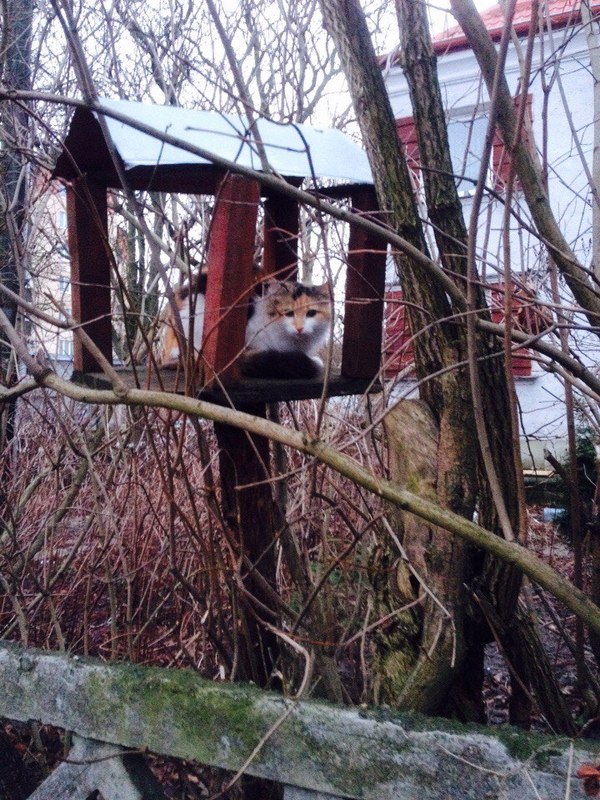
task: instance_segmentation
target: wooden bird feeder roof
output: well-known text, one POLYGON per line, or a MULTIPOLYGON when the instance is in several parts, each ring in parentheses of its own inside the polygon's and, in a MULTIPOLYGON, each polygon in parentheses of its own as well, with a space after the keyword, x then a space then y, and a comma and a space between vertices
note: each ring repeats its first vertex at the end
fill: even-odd
MULTIPOLYGON (((348 137, 336 130, 321 130, 298 124, 281 125, 264 119, 258 120, 258 145, 246 119, 226 114, 125 101, 101 100, 92 109, 77 107, 52 176, 67 183, 67 212, 71 266, 73 314, 105 358, 112 364, 111 252, 108 237, 107 188, 122 188, 123 177, 131 190, 215 195, 216 199, 207 254, 208 279, 202 356, 204 379, 196 391, 200 396, 237 405, 314 397, 362 393, 373 386, 380 366, 386 247, 378 236, 350 224, 341 373, 332 374, 325 390, 321 381, 241 380, 236 360, 243 350, 248 297, 254 280, 252 267, 260 198, 264 197, 262 275, 295 276, 298 256, 299 204, 277 190, 276 181, 267 186, 255 176, 235 174, 246 169, 272 172, 297 186, 305 179, 337 181, 337 186, 320 189, 330 196, 346 198, 361 215, 378 212, 366 154, 348 137)), ((74 379, 93 385, 107 385, 98 362, 76 334, 74 344, 74 379)), ((157 370, 153 364, 123 370, 125 382, 177 390, 173 371, 157 370)))
MULTIPOLYGON (((269 170, 288 179, 331 179, 352 184, 372 184, 371 172, 365 152, 345 134, 335 129, 318 129, 295 123, 281 124, 265 119, 256 121, 261 147, 255 141, 246 118, 214 111, 205 111, 119 100, 101 100, 97 106, 106 111, 102 118, 114 152, 121 164, 131 188, 135 189, 212 194, 222 175, 221 160, 263 172, 263 156, 267 159, 269 170), (183 146, 172 144, 175 139, 183 146)), ((111 187, 121 187, 109 147, 99 123, 99 113, 85 108, 77 108, 54 171, 55 177, 71 180, 84 173, 111 187)))

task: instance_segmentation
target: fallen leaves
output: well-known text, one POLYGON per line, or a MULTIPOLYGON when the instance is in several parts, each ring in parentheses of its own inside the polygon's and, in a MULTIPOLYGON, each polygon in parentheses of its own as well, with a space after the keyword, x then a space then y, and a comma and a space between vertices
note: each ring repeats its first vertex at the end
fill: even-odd
POLYGON ((578 778, 583 779, 583 786, 586 796, 591 797, 596 797, 600 796, 600 764, 596 766, 588 763, 582 763, 576 774, 578 778))

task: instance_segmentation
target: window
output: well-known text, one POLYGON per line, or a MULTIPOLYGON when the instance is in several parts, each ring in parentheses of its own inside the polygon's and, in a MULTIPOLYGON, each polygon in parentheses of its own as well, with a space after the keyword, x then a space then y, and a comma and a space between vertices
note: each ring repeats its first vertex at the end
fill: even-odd
MULTIPOLYGON (((482 150, 484 146, 487 123, 486 116, 475 116, 471 115, 450 119, 447 126, 450 154, 456 179, 458 192, 461 196, 465 196, 472 192, 479 174, 482 150)), ((420 159, 416 128, 412 116, 396 120, 396 125, 399 138, 403 144, 409 169, 412 174, 415 185, 420 185, 420 159)))
MULTIPOLYGON (((414 354, 412 338, 401 289, 386 292, 383 356, 384 360, 384 377, 390 379, 395 377, 402 371, 406 371, 407 377, 411 377, 414 354)), ((533 291, 529 291, 524 285, 515 283, 511 285, 512 297, 512 314, 514 327, 531 335, 536 335, 545 329, 552 321, 547 310, 537 299, 533 291)), ((505 290, 503 282, 488 286, 492 321, 503 325, 505 318, 505 290)), ((532 376, 532 360, 531 351, 527 348, 517 348, 512 350, 512 369, 514 377, 525 378, 532 376)))
POLYGON ((59 337, 57 344, 57 357, 60 359, 73 359, 73 342, 72 338, 67 338, 59 337))
POLYGON ((66 276, 62 275, 58 277, 58 287, 60 292, 64 294, 68 290, 70 285, 70 279, 66 276))
MULTIPOLYGON (((488 122, 485 110, 467 109, 455 109, 449 116, 447 127, 450 153, 459 193, 463 197, 471 194, 480 171, 481 155, 483 151, 488 122)), ((408 165, 418 187, 420 180, 420 158, 416 130, 413 117, 406 117, 395 120, 398 136, 404 147, 408 165)), ((508 180, 510 169, 510 159, 500 133, 495 131, 492 150, 490 182, 496 191, 501 191, 508 180)), ((532 97, 528 94, 523 126, 523 137, 530 147, 533 147, 531 105, 532 97)), ((518 109, 521 97, 514 99, 515 108, 518 109)))
POLYGON ((414 352, 412 342, 412 337, 404 304, 402 300, 402 292, 400 289, 386 292, 385 299, 384 338, 383 350, 384 362, 384 378, 394 378, 400 372, 412 366, 414 361, 414 352))
MULTIPOLYGON (((533 291, 529 291, 526 286, 513 282, 510 287, 512 295, 512 325, 517 329, 535 336, 546 328, 552 321, 547 310, 537 299, 533 291)), ((490 304, 492 321, 501 324, 505 323, 505 297, 506 291, 504 282, 490 285, 490 304)), ((531 351, 525 347, 512 350, 512 369, 514 377, 530 377, 532 373, 532 362, 531 351)))
POLYGON ((449 142, 450 154, 459 195, 463 196, 473 193, 480 172, 481 164, 481 154, 484 148, 488 122, 485 116, 457 119, 449 119, 447 129, 449 142))

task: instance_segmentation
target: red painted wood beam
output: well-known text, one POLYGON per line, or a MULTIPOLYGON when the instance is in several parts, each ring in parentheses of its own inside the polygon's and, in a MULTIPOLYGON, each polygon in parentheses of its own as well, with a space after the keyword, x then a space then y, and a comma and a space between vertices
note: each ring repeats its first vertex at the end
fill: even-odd
POLYGON ((208 273, 204 327, 203 362, 205 384, 214 388, 233 385, 240 380, 240 371, 236 360, 244 348, 249 299, 253 288, 254 274, 253 265, 260 186, 257 182, 230 173, 223 181, 218 193, 211 227, 207 261, 208 273))
POLYGON ((296 280, 298 267, 299 204, 290 198, 276 196, 267 199, 264 204, 264 245, 262 267, 263 279, 274 278, 278 280, 296 280))
MULTIPOLYGON (((380 367, 382 344, 383 302, 385 286, 386 256, 386 245, 378 236, 351 225, 350 229, 346 284, 345 307, 341 373, 343 377, 369 379, 375 378, 380 367)), ((378 207, 373 187, 363 187, 352 192, 353 210, 361 213, 376 212, 378 207)))
MULTIPOLYGON (((97 184, 82 177, 74 180, 67 186, 67 208, 68 234, 71 268, 71 280, 72 314, 97 346, 108 361, 112 364, 112 335, 110 269, 111 259, 107 236, 107 193, 105 185, 97 184)), ((74 371, 97 372, 101 366, 74 335, 74 371)))

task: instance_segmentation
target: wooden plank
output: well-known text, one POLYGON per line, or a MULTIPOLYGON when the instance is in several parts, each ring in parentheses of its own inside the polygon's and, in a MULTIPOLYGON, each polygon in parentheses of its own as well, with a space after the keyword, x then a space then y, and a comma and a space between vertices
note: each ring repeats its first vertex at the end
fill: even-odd
POLYGON ((495 734, 492 729, 378 709, 349 709, 307 700, 297 703, 249 685, 211 682, 188 670, 144 667, 136 664, 107 664, 99 660, 26 649, 4 641, 0 645, 0 715, 14 720, 34 720, 74 731, 80 736, 194 761, 235 771, 247 764, 247 772, 296 787, 361 800, 447 800, 452 797, 467 800, 504 796, 528 800, 564 800, 569 786, 574 797, 581 794, 574 775, 582 761, 594 763, 598 758, 590 744, 579 742, 572 753, 569 740, 538 736, 505 727, 495 734))
POLYGON ((334 199, 344 199, 349 198, 361 192, 366 188, 371 188, 370 184, 358 183, 354 183, 350 184, 346 183, 333 186, 319 186, 318 191, 319 195, 325 198, 334 199))
POLYGON ((75 765, 64 763, 56 768, 49 776, 33 793, 29 795, 28 800, 53 800, 57 798, 64 800, 88 800, 98 788, 89 769, 84 765, 75 765))
POLYGON ((262 278, 266 280, 272 277, 278 280, 296 280, 298 264, 299 204, 290 198, 274 197, 266 200, 264 204, 264 244, 262 266, 262 278))
MULTIPOLYGON (((243 378, 239 383, 225 394, 217 389, 203 388, 198 393, 199 398, 212 402, 239 407, 260 403, 317 399, 323 395, 323 384, 321 380, 310 379, 276 380, 243 378)), ((162 370, 160 382, 155 373, 148 374, 144 368, 138 368, 136 372, 130 368, 117 368, 116 371, 127 387, 134 388, 138 386, 156 391, 184 393, 185 385, 182 374, 176 370, 162 370)), ((326 397, 361 395, 367 392, 381 392, 381 385, 377 383, 373 384, 370 380, 346 378, 337 373, 332 373, 325 392, 326 397)), ((71 378, 75 383, 101 389, 111 389, 111 382, 102 372, 74 372, 71 378)))
POLYGON ((159 784, 141 755, 129 753, 124 749, 114 745, 74 736, 73 743, 66 762, 62 763, 37 789, 28 800, 84 800, 99 791, 104 800, 167 800, 159 784))
POLYGON ((215 195, 221 182, 224 178, 225 172, 222 168, 209 164, 196 165, 192 164, 178 164, 149 167, 143 166, 130 168, 126 173, 128 184, 134 189, 148 191, 156 191, 180 193, 215 195))
POLYGON ((290 786, 284 786, 284 791, 283 800, 334 800, 338 796, 290 786))
MULTIPOLYGON (((344 325, 341 372, 344 377, 369 379, 375 378, 379 371, 382 345, 383 305, 385 285, 386 245, 378 236, 351 225, 350 230, 346 285, 344 325)), ((363 213, 372 212, 378 208, 374 191, 371 186, 355 190, 353 197, 353 210, 363 213)))
MULTIPOLYGON (((108 361, 112 364, 112 329, 110 275, 110 252, 107 236, 107 205, 106 186, 89 181, 84 176, 72 181, 67 188, 67 205, 68 235, 71 269, 71 279, 72 315, 83 327, 108 361)), ((95 358, 88 353, 75 334, 74 339, 74 369, 93 372, 100 368, 95 358)))
POLYGON ((219 191, 211 227, 207 261, 208 269, 202 356, 206 385, 213 387, 235 385, 240 380, 240 371, 236 360, 244 348, 249 299, 253 288, 253 265, 260 186, 257 182, 230 174, 224 179, 219 191))
MULTIPOLYGON (((243 379, 243 381, 225 395, 217 390, 204 390, 200 392, 199 397, 205 400, 227 405, 233 403, 235 407, 240 408, 250 404, 319 399, 323 394, 323 381, 302 379, 287 380, 243 379)), ((325 392, 325 397, 336 397, 361 395, 372 392, 376 393, 382 390, 381 384, 362 379, 348 379, 339 375, 332 375, 325 392)))
POLYGON ((68 181, 76 180, 82 175, 97 175, 97 183, 120 188, 120 182, 98 120, 89 109, 76 108, 64 142, 63 148, 57 160, 52 174, 52 178, 61 178, 68 181))

